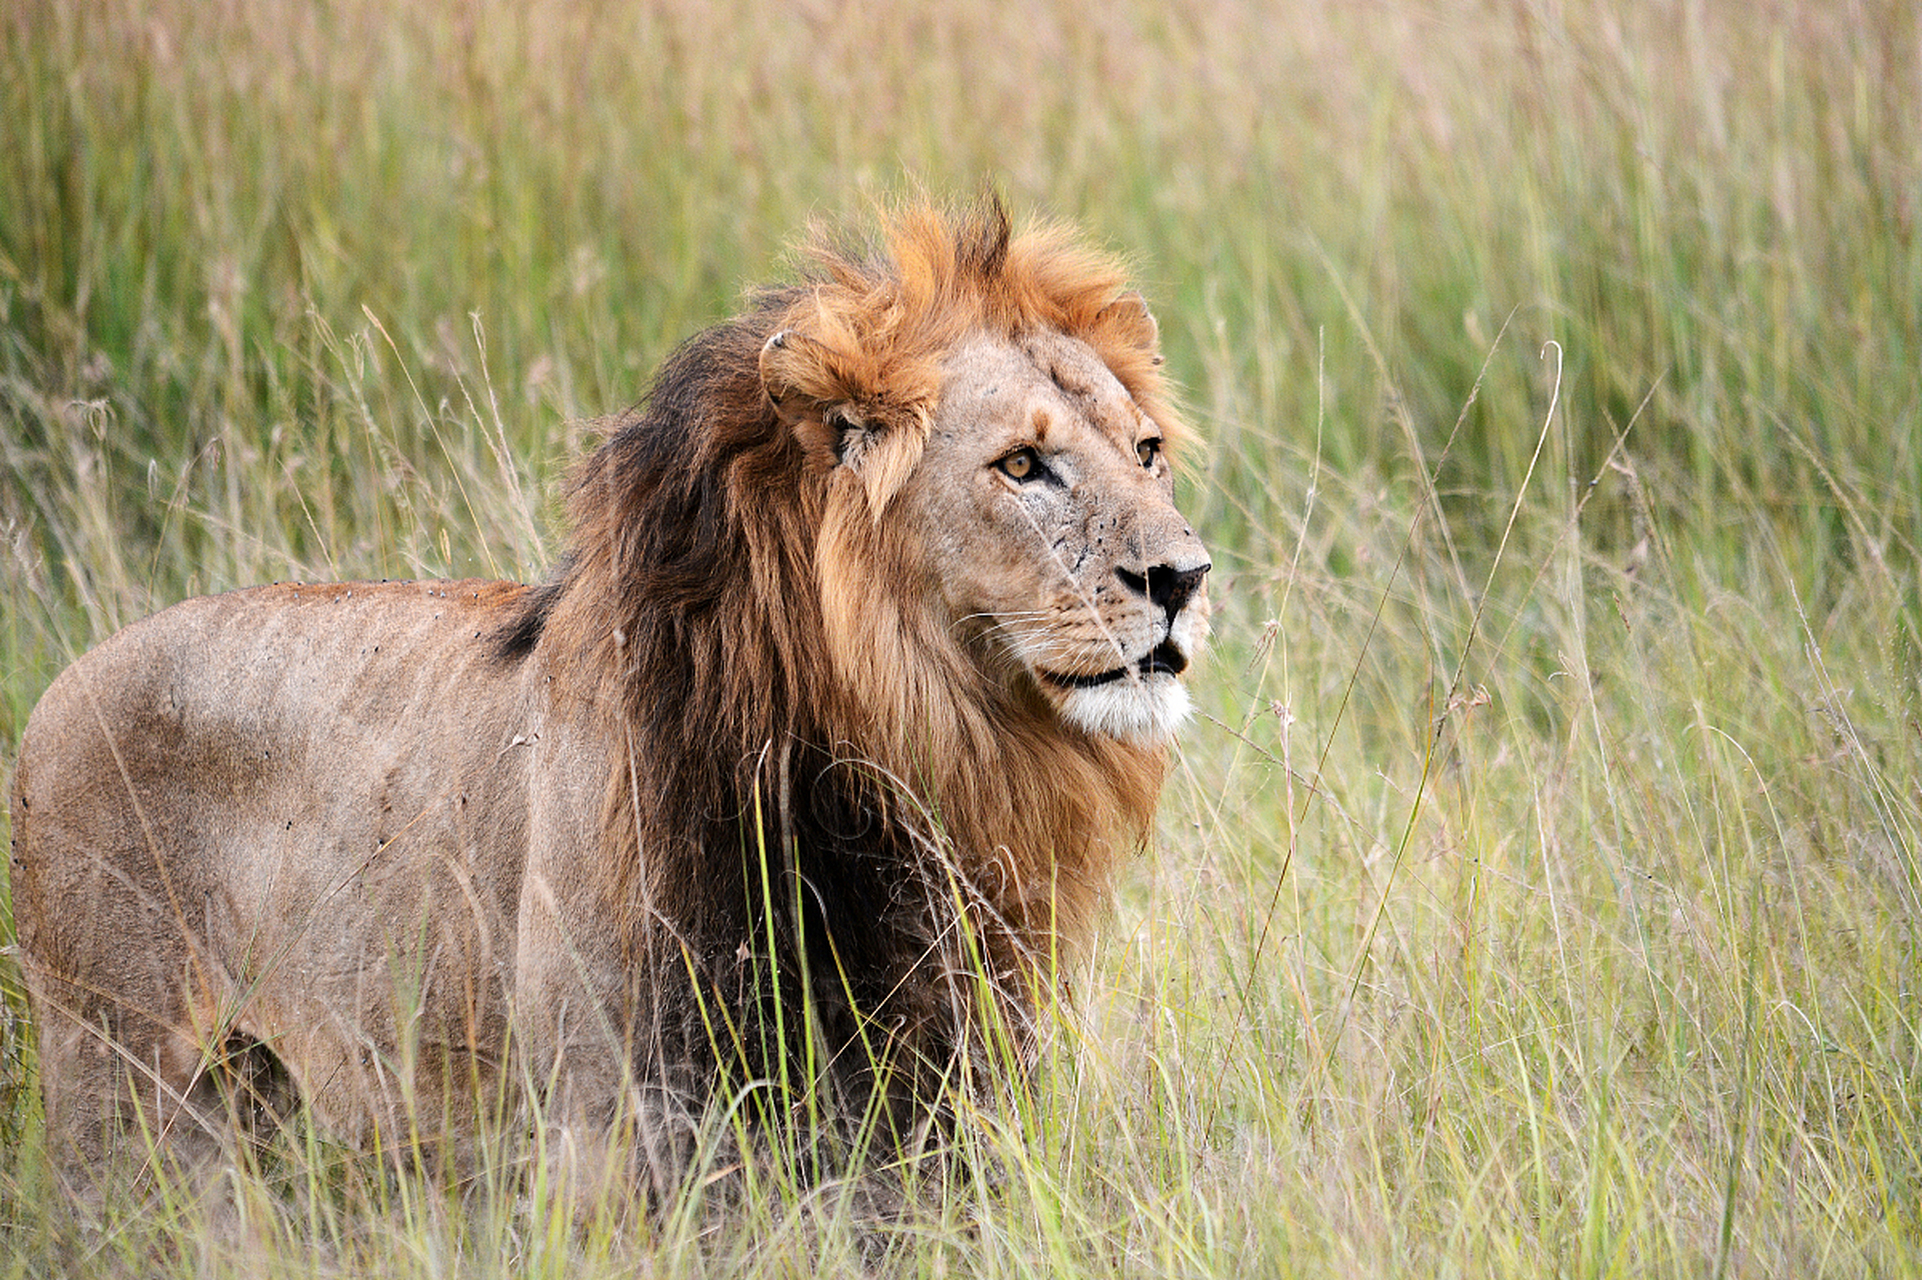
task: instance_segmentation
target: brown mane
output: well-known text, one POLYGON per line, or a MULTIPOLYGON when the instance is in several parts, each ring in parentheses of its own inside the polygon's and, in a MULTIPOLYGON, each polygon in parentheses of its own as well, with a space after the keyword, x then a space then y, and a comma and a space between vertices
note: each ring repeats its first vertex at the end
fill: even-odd
MULTIPOLYGON (((786 945, 814 957, 775 956, 781 970, 820 968, 852 982, 852 1003, 939 1041, 957 1034, 951 979, 966 955, 952 907, 959 900, 996 981, 1029 990, 1060 943, 1080 943, 1117 857, 1143 838, 1165 769, 1164 751, 1070 730, 1037 701, 988 677, 911 596, 912 550, 885 518, 888 503, 920 454, 947 350, 975 329, 1010 336, 1048 327, 1088 342, 1172 442, 1182 435, 1133 315, 1111 307, 1126 285, 1120 266, 1048 226, 1012 235, 1005 210, 995 202, 959 217, 920 207, 888 217, 880 248, 854 253, 816 238, 801 282, 759 294, 744 314, 694 337, 668 360, 639 410, 606 422, 608 438, 571 478, 572 548, 552 582, 534 591, 501 642, 506 657, 547 662, 557 684, 605 717, 628 762, 608 783, 602 843, 630 953, 686 967, 717 992, 745 989, 741 938, 762 936, 770 912, 786 945), (859 479, 836 462, 831 428, 853 422, 884 456, 859 479), (818 438, 790 427, 767 390, 771 375, 818 407, 829 425, 818 438)), ((915 1051, 938 1058, 956 1046, 920 1043, 915 1051)))

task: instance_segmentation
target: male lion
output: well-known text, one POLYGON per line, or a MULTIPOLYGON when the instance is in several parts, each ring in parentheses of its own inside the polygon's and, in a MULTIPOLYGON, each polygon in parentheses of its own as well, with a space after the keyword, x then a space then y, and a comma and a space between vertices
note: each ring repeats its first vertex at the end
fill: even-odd
POLYGON ((1013 235, 1001 205, 951 215, 922 207, 887 216, 874 251, 813 247, 804 277, 686 343, 570 481, 571 549, 544 585, 456 582, 268 586, 186 601, 112 636, 54 681, 26 726, 13 791, 12 897, 39 1044, 48 1131, 70 1166, 88 1169, 141 1125, 176 1151, 215 1142, 236 1115, 235 1078, 269 1068, 336 1135, 386 1149, 472 1132, 476 1108, 526 1082, 569 1144, 630 1126, 650 1177, 672 1182, 711 1100, 753 1095, 761 1132, 825 1116, 894 1144, 921 1135, 983 1062, 1019 1062, 1062 950, 1084 939, 1116 859, 1144 837, 1187 698, 1179 680, 1207 634, 1206 552, 1173 503, 1170 455, 1186 435, 1164 395, 1154 320, 1114 263, 1047 227, 1013 235))

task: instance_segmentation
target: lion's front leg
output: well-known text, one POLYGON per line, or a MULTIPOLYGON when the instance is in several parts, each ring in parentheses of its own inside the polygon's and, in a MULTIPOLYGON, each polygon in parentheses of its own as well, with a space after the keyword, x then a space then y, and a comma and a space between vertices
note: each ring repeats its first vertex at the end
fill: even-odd
POLYGON ((646 980, 608 953, 604 928, 613 924, 598 911, 563 912, 537 884, 522 906, 516 974, 515 1032, 536 1100, 553 1176, 563 1179, 583 1211, 637 1191, 659 1202, 678 1190, 694 1157, 701 1101, 659 1050, 650 993, 637 987, 646 980))
POLYGON ((628 954, 623 895, 607 859, 601 822, 610 768, 602 749, 582 748, 582 740, 605 744, 607 733, 580 735, 550 721, 537 747, 530 810, 530 851, 519 893, 513 999, 514 1039, 535 1098, 554 1174, 565 1178, 585 1211, 609 1197, 641 1192, 658 1202, 679 1188, 694 1156, 700 1102, 661 1049, 655 1018, 661 976, 628 954))

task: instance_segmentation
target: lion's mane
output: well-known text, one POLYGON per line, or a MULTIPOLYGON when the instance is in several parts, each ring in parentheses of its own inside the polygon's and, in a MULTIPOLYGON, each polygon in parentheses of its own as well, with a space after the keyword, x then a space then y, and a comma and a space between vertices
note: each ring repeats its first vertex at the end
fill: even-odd
POLYGON ((985 670, 914 601, 923 566, 884 514, 920 455, 947 350, 978 328, 1010 337, 1047 327, 1089 343, 1170 440, 1180 437, 1150 345, 1109 306, 1126 287, 1121 265, 1048 226, 1013 234, 1005 210, 993 202, 956 215, 921 206, 887 216, 877 242, 854 248, 815 236, 798 283, 757 294, 742 315, 694 337, 671 357, 637 410, 602 423, 607 438, 570 479, 571 549, 552 578, 530 592, 497 643, 501 662, 545 662, 559 694, 602 718, 624 762, 608 780, 599 860, 635 971, 650 973, 661 1057, 699 1060, 723 1039, 759 1074, 797 1051, 789 994, 805 988, 830 1044, 830 1082, 859 1107, 883 1059, 908 1082, 886 1092, 916 1099, 966 1055, 981 987, 1023 1041, 1035 998, 1085 936, 1117 858, 1143 838, 1166 767, 1162 748, 1085 734, 1065 725, 1033 695, 985 670), (769 393, 770 381, 823 408, 819 432, 796 429, 769 393), (860 472, 838 464, 835 427, 858 421, 872 450, 860 472))

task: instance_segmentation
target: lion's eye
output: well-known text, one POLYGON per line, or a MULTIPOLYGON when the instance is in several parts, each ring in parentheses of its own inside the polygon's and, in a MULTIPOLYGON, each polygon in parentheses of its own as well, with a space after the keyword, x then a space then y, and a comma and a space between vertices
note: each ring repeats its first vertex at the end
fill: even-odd
POLYGON ((1151 438, 1141 441, 1137 446, 1137 455, 1141 465, 1145 468, 1152 469, 1160 454, 1162 442, 1159 438, 1151 438))
POLYGON ((995 465, 1002 473, 1018 482, 1026 482, 1037 478, 1043 474, 1043 467, 1038 457, 1032 448, 1022 448, 1000 459, 995 465))

